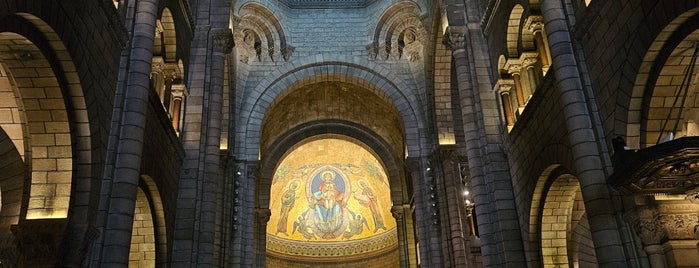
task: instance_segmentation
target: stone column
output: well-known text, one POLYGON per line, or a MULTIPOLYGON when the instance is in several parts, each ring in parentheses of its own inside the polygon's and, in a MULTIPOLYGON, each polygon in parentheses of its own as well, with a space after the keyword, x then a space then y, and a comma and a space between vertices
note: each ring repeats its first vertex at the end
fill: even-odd
POLYGON ((511 73, 513 80, 513 84, 515 91, 518 107, 523 107, 525 104, 524 94, 523 92, 521 79, 521 75, 520 73, 522 68, 521 63, 518 59, 509 59, 505 65, 505 68, 510 75, 511 73))
POLYGON ((505 90, 501 91, 500 96, 501 96, 502 104, 506 120, 506 124, 509 126, 514 124, 514 117, 511 106, 509 92, 509 87, 505 90))
POLYGON ((402 204, 400 205, 395 205, 391 208, 391 212, 397 224, 397 232, 399 244, 398 247, 400 259, 400 267, 417 267, 417 261, 416 242, 413 230, 414 230, 412 215, 409 204, 402 204))
POLYGON ((646 251, 651 268, 663 268, 667 267, 665 256, 661 242, 662 240, 666 239, 667 235, 663 225, 661 224, 659 215, 656 209, 645 207, 638 209, 638 217, 632 224, 644 246, 643 249, 646 251))
POLYGON ((186 88, 182 83, 177 85, 173 85, 172 90, 173 101, 172 108, 170 111, 172 126, 175 131, 179 136, 180 130, 181 112, 182 108, 182 104, 187 95, 186 88))
POLYGON ((135 207, 136 193, 140 177, 143 144, 148 104, 152 54, 158 5, 158 0, 143 0, 135 3, 135 11, 133 21, 127 21, 127 24, 133 23, 131 35, 130 45, 124 52, 122 56, 120 84, 115 97, 115 109, 113 113, 105 171, 105 179, 103 180, 98 225, 102 235, 96 243, 93 256, 93 266, 128 266, 132 227, 135 207))
POLYGON ((482 111, 478 109, 480 98, 478 87, 478 82, 472 73, 469 57, 473 57, 472 52, 465 47, 466 39, 470 38, 467 26, 449 26, 445 35, 445 42, 451 49, 455 68, 458 91, 460 95, 460 104, 471 182, 481 241, 484 266, 489 267, 501 266, 519 267, 526 266, 518 219, 515 209, 514 197, 505 156, 502 151, 492 150, 485 152, 484 147, 498 144, 490 144, 485 140, 481 140, 482 120, 482 111), (487 175, 484 169, 487 164, 490 171, 487 175))
POLYGON ((187 88, 190 92, 186 119, 181 134, 185 155, 179 186, 178 207, 172 258, 172 266, 187 266, 210 267, 218 265, 216 258, 216 222, 217 196, 221 190, 220 157, 220 141, 222 118, 223 75, 225 55, 231 51, 233 46, 233 37, 229 28, 219 28, 197 27, 195 33, 190 62, 190 74, 187 88))
POLYGON ((174 78, 175 77, 170 76, 166 76, 164 79, 164 85, 165 85, 162 98, 163 98, 163 105, 165 109, 166 112, 170 113, 171 108, 170 105, 172 97, 172 89, 174 78))
POLYGON ((525 27, 526 27, 533 33, 534 37, 537 47, 537 51, 539 55, 539 60, 541 61, 543 69, 548 70, 550 64, 548 48, 544 39, 544 29, 543 16, 533 15, 528 17, 525 23, 525 27))
POLYGON ((255 206, 257 201, 256 192, 256 177, 259 161, 231 160, 233 162, 229 166, 235 169, 234 174, 234 185, 233 194, 234 196, 232 236, 229 254, 230 257, 227 266, 232 267, 259 267, 255 262, 257 253, 255 248, 260 239, 266 239, 266 232, 261 238, 257 235, 255 226, 257 213, 255 206))
POLYGON ((460 168, 459 167, 459 159, 456 153, 456 147, 453 145, 440 145, 440 155, 443 179, 442 177, 442 183, 437 183, 444 197, 439 200, 443 200, 443 204, 440 204, 440 209, 443 210, 441 219, 443 220, 442 227, 448 243, 443 247, 445 252, 445 258, 450 257, 445 261, 445 265, 456 267, 464 267, 468 264, 466 240, 469 234, 469 229, 464 227, 463 220, 466 216, 464 205, 460 168))
POLYGON ((619 267, 626 266, 626 256, 623 247, 611 194, 605 179, 605 174, 603 170, 602 156, 597 143, 598 139, 593 129, 593 123, 587 106, 579 70, 577 65, 570 34, 561 1, 542 1, 541 8, 545 20, 548 37, 553 53, 553 68, 555 68, 556 87, 560 92, 562 107, 572 153, 573 167, 580 182, 591 231, 594 242, 599 265, 603 267, 619 267))
POLYGON ((522 62, 523 62, 523 66, 526 66, 527 75, 529 83, 530 89, 531 94, 533 95, 537 88, 539 84, 539 74, 537 71, 535 64, 537 63, 537 59, 535 58, 530 57, 528 58, 524 58, 522 62))
POLYGON ((408 157, 406 161, 413 184, 414 192, 415 216, 417 235, 419 246, 419 252, 420 266, 429 267, 439 267, 443 266, 443 258, 441 250, 441 246, 443 242, 440 229, 439 210, 439 206, 433 172, 432 160, 430 156, 423 156, 421 157, 408 157))
POLYGON ((255 239, 254 248, 255 254, 254 258, 255 258, 254 266, 262 268, 266 267, 266 234, 267 224, 270 218, 271 214, 270 209, 266 208, 255 208, 255 239))

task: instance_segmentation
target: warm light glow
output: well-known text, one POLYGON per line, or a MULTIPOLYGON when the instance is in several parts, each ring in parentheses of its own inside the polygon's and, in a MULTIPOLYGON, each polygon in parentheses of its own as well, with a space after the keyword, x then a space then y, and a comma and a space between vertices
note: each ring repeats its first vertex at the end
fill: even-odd
POLYGON ((442 145, 452 145, 456 144, 455 137, 453 133, 443 133, 439 134, 439 144, 442 145))
POLYGON ((45 210, 34 210, 32 211, 28 211, 27 214, 26 219, 52 219, 67 218, 67 210, 57 210, 53 211, 45 210))
POLYGON ((268 247, 269 251, 287 254, 299 254, 294 251, 297 242, 312 247, 338 246, 351 248, 346 251, 356 255, 366 250, 379 250, 394 245, 396 223, 390 211, 392 204, 387 176, 381 163, 372 153, 356 142, 338 138, 326 138, 308 142, 294 149, 278 165, 272 181, 270 199, 270 209, 272 213, 267 225, 268 247), (374 240, 386 244, 377 248, 374 240), (387 236, 394 237, 387 240, 387 236))
POLYGON ((464 196, 467 196, 471 193, 467 190, 464 191, 464 196))

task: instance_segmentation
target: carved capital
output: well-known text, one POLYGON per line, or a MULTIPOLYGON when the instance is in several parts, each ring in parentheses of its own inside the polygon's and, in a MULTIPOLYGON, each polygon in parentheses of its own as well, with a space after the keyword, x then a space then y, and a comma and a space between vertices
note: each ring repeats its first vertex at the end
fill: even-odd
POLYGON ((404 211, 404 206, 402 205, 396 205, 391 208, 391 212, 396 221, 399 222, 403 220, 405 212, 404 211))
POLYGON ((667 233, 668 239, 695 239, 696 235, 695 234, 696 227, 699 226, 699 216, 696 214, 664 214, 659 217, 658 221, 663 224, 665 228, 667 233))
POLYGON ((217 28, 211 30, 211 35, 213 39, 214 43, 214 51, 219 52, 226 54, 230 53, 234 45, 233 35, 230 29, 226 28, 217 28))
POLYGON ((522 65, 521 64, 518 60, 516 63, 506 64, 506 69, 509 74, 515 75, 519 75, 521 72, 522 65))
POLYGON ((265 223, 269 221, 271 214, 271 210, 269 209, 257 208, 255 211, 258 221, 262 223, 265 223))
POLYGON ((449 26, 444 34, 443 40, 443 44, 448 48, 454 51, 465 48, 465 37, 468 32, 466 26, 449 26))
POLYGON ((544 23, 543 16, 539 15, 530 15, 526 20, 524 26, 525 28, 530 30, 533 33, 543 31, 544 27, 544 23))
POLYGON ((534 52, 527 52, 522 54, 520 58, 520 61, 523 67, 524 66, 529 67, 533 67, 538 61, 538 53, 534 52))
POLYGON ((291 56, 295 50, 295 48, 294 47, 290 45, 287 45, 281 48, 281 50, 282 56, 285 61, 288 61, 291 56))
POLYGON ((365 46, 366 52, 369 59, 370 60, 375 60, 378 54, 378 48, 375 42, 371 42, 365 46))
POLYGON ((510 91, 513 88, 514 84, 514 80, 510 79, 499 79, 497 82, 499 88, 499 92, 502 93, 506 93, 510 91))
POLYGON ((660 221, 660 216, 655 209, 644 208, 639 210, 639 217, 637 221, 633 225, 636 231, 644 245, 656 245, 660 243, 667 235, 664 226, 660 221))
POLYGON ((693 189, 686 192, 686 194, 685 199, 689 201, 694 204, 699 204, 699 187, 697 187, 693 189))

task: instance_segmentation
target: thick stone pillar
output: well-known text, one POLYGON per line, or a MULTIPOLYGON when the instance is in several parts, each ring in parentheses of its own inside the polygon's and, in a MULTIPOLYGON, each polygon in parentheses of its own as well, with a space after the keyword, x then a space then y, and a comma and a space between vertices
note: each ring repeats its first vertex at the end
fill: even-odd
POLYGON ((399 205, 395 205, 391 208, 391 212, 397 224, 397 232, 399 244, 398 247, 400 259, 400 267, 417 267, 417 259, 416 242, 414 232, 414 224, 411 211, 409 204, 401 204, 399 205))
POLYGON ((459 160, 455 146, 440 145, 440 155, 442 172, 443 178, 439 184, 440 188, 440 195, 445 196, 439 200, 443 200, 443 204, 440 204, 441 213, 442 227, 447 240, 447 244, 444 248, 445 254, 443 255, 450 258, 444 263, 454 267, 466 267, 468 264, 467 252, 468 248, 466 242, 468 238, 470 231, 467 226, 463 225, 464 219, 467 215, 465 208, 463 190, 463 185, 461 181, 461 174, 459 164, 459 160))
POLYGON ((254 258, 255 258, 254 267, 266 267, 266 234, 267 224, 270 218, 271 214, 270 209, 266 208, 256 208, 255 211, 255 238, 254 249, 255 253, 254 258))
POLYGON ((120 80, 115 98, 105 171, 105 177, 102 184, 102 192, 100 198, 100 208, 97 225, 101 235, 94 246, 92 257, 94 266, 120 266, 124 267, 128 265, 132 227, 135 207, 136 191, 139 183, 146 118, 149 103, 148 99, 150 80, 152 53, 155 32, 156 16, 158 8, 158 0, 143 0, 134 3, 134 18, 127 18, 127 24, 132 25, 127 29, 132 29, 130 46, 123 51, 120 74, 120 80))
POLYGON ((541 6, 545 21, 553 58, 552 66, 555 70, 556 84, 561 96, 560 102, 562 107, 571 148, 574 169, 580 182, 591 231, 594 242, 599 265, 603 267, 617 267, 626 266, 626 256, 624 251, 614 208, 611 197, 610 189, 606 183, 602 160, 602 152, 599 151, 597 141, 605 139, 596 137, 591 116, 587 106, 576 58, 574 52, 570 33, 561 1, 543 1, 541 6))
POLYGON ((424 156, 420 157, 408 157, 406 161, 413 183, 414 193, 415 217, 419 248, 419 253, 420 266, 427 267, 443 267, 443 258, 441 248, 443 242, 440 229, 440 215, 437 189, 433 173, 434 169, 431 156, 424 156))
POLYGON ((667 264, 661 241, 666 239, 667 235, 664 227, 660 221, 659 215, 656 209, 645 207, 638 209, 638 218, 631 223, 642 242, 644 246, 643 248, 646 252, 651 268, 663 268, 667 267, 667 264))
POLYGON ((465 46, 470 38, 468 28, 464 26, 449 26, 445 35, 445 43, 451 48, 456 74, 457 85, 460 98, 461 113, 472 188, 474 196, 475 208, 481 241, 484 266, 489 267, 521 267, 526 266, 517 213, 515 209, 514 198, 506 159, 504 154, 501 150, 493 149, 500 144, 489 144, 485 138, 481 139, 482 121, 483 112, 479 110, 480 94, 478 87, 479 83, 471 72, 471 66, 476 65, 468 59, 474 55, 465 46), (490 173, 484 173, 486 164, 490 173))
POLYGON ((233 193, 234 197, 233 214, 232 212, 233 223, 231 227, 233 229, 230 250, 226 253, 229 255, 227 267, 260 267, 256 263, 259 250, 266 251, 264 240, 267 234, 263 232, 261 238, 256 231, 256 226, 258 211, 255 206, 257 201, 256 194, 257 189, 256 182, 256 176, 258 172, 259 161, 231 160, 233 163, 228 165, 234 169, 233 193), (263 241, 262 245, 257 244, 261 241, 263 241))
POLYGON ((218 28, 198 27, 195 31, 190 63, 190 78, 188 88, 191 94, 187 103, 188 112, 181 135, 185 152, 185 158, 180 180, 180 191, 178 201, 178 212, 173 250, 172 265, 210 267, 217 266, 216 253, 216 219, 217 197, 222 185, 222 174, 220 174, 220 140, 222 121, 223 73, 226 54, 232 50, 233 40, 231 30, 227 28, 218 28))

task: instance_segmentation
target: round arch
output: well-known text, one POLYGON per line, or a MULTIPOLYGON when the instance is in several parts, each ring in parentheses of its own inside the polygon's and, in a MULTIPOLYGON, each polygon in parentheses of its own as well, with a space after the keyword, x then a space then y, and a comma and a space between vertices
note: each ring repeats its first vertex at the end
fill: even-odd
POLYGON ((554 267, 558 265, 577 267, 582 264, 586 267, 596 266, 596 254, 587 218, 579 180, 561 165, 555 164, 546 168, 538 179, 532 201, 530 212, 529 241, 535 242, 534 248, 539 252, 530 252, 541 257, 541 267, 554 267))
POLYGON ((510 13, 509 18, 507 25, 506 43, 507 49, 507 54, 509 58, 515 58, 519 57, 521 32, 520 31, 523 20, 524 8, 520 4, 516 4, 512 9, 510 13))
MULTIPOLYGON (((342 120, 330 119, 304 123, 286 132, 271 144, 267 150, 263 153, 260 168, 260 176, 258 179, 258 187, 257 191, 261 192, 269 192, 269 187, 271 183, 272 177, 279 162, 288 151, 301 141, 316 136, 333 134, 344 135, 353 138, 365 144, 377 154, 377 158, 383 163, 391 188, 391 198, 395 204, 401 204, 410 200, 407 182, 404 178, 406 173, 402 167, 402 159, 396 155, 390 145, 377 134, 366 127, 352 122, 342 120)), ((265 198, 261 200, 257 200, 260 207, 267 208, 269 200, 265 198)))
POLYGON ((12 140, 0 126, 0 260, 10 265, 17 261, 14 257, 18 256, 14 240, 14 236, 11 231, 11 226, 19 223, 25 176, 25 167, 20 155, 12 140))
MULTIPOLYGON (((90 185, 91 167, 95 151, 91 149, 92 140, 100 138, 91 134, 86 103, 79 76, 70 54, 57 34, 47 23, 33 15, 26 13, 17 13, 12 16, 7 16, 0 24, 0 32, 11 32, 22 36, 34 44, 45 58, 46 66, 50 68, 55 75, 60 102, 64 105, 63 113, 66 117, 68 137, 68 143, 71 147, 69 152, 71 156, 71 163, 63 161, 73 172, 68 184, 76 185, 85 184, 90 185)), ((73 202, 71 206, 71 214, 74 219, 86 220, 88 204, 73 202)), ((88 200, 89 191, 76 191, 77 188, 90 189, 89 187, 67 187, 67 194, 78 200, 88 200)), ((22 81, 18 81, 18 86, 22 86, 22 81)))
POLYGON ((329 76, 337 74, 343 74, 353 79, 374 85, 384 93, 397 108, 403 122, 405 141, 409 155, 418 156, 428 152, 423 151, 426 143, 426 133, 420 133, 420 129, 425 125, 418 95, 405 89, 412 89, 392 74, 389 69, 359 57, 349 57, 342 55, 316 55, 286 64, 271 73, 268 77, 263 79, 246 99, 251 101, 244 101, 240 109, 239 120, 241 127, 237 134, 239 159, 257 159, 260 153, 258 140, 260 136, 263 118, 272 103, 287 87, 303 79, 315 76, 329 76))
POLYGON ((699 8, 696 7, 685 11, 673 17, 669 17, 663 29, 659 31, 654 40, 649 44, 648 49, 641 62, 635 75, 633 86, 630 90, 630 98, 626 101, 619 104, 624 106, 625 115, 616 115, 626 122, 621 129, 617 128, 616 132, 626 137, 627 145, 632 148, 639 148, 652 145, 647 143, 642 140, 642 131, 644 122, 644 118, 647 113, 646 108, 652 98, 652 93, 665 63, 675 49, 690 33, 699 28, 699 8))
POLYGON ((150 212, 154 242, 155 265, 159 267, 167 265, 168 257, 168 247, 167 234, 166 217, 160 192, 154 179, 147 175, 142 175, 139 184, 139 190, 143 191, 143 193, 148 202, 148 208, 150 212))

